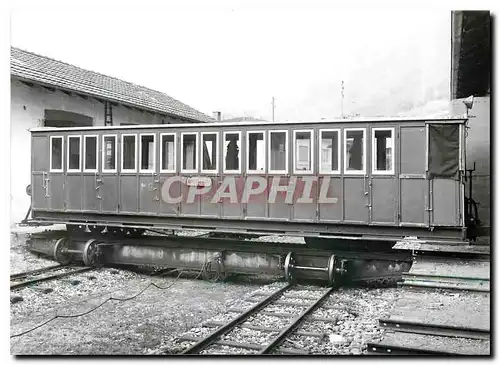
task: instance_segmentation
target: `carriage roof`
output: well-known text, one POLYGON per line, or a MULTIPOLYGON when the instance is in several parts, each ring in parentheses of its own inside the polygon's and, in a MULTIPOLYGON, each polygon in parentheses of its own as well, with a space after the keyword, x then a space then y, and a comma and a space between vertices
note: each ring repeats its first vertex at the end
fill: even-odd
POLYGON ((146 124, 119 126, 103 126, 81 127, 39 127, 30 129, 30 132, 73 131, 90 130, 88 131, 117 129, 161 129, 184 128, 237 127, 252 127, 259 126, 266 127, 292 125, 332 124, 343 124, 345 125, 359 123, 371 123, 375 124, 382 123, 394 123, 399 124, 411 122, 440 123, 438 124, 449 123, 455 124, 458 123, 465 123, 468 119, 464 116, 458 116, 456 117, 433 117, 429 118, 423 117, 386 117, 368 118, 346 119, 321 120, 313 121, 245 121, 228 123, 223 121, 208 123, 193 123, 171 124, 146 124))

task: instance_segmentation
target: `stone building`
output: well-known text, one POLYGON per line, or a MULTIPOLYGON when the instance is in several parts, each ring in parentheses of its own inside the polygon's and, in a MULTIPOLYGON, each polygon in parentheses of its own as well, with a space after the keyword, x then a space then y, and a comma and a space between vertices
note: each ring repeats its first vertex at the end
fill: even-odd
POLYGON ((63 62, 11 47, 11 225, 21 221, 29 209, 30 200, 25 191, 26 186, 30 183, 30 162, 31 154, 29 129, 44 126, 57 127, 115 125, 154 124, 205 122, 212 121, 210 117, 179 101, 161 92, 153 90, 118 79, 87 70, 63 62))

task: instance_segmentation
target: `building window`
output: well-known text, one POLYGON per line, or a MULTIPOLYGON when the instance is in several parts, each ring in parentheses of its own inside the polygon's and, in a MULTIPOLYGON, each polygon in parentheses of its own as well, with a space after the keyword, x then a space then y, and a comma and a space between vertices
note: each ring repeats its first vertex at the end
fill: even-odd
POLYGON ((59 137, 51 136, 50 139, 50 172, 63 172, 63 137, 59 137))
POLYGON ((339 164, 340 166, 340 145, 339 140, 340 130, 326 130, 321 129, 320 132, 320 144, 319 149, 320 169, 320 173, 326 174, 330 174, 339 173, 340 171, 339 164))
POLYGON ((365 174, 365 128, 353 128, 351 129, 344 129, 344 144, 345 148, 344 155, 344 174, 365 174))
POLYGON ((97 170, 98 140, 97 136, 84 136, 84 172, 96 172, 97 170))
POLYGON ((68 161, 67 172, 80 172, 81 156, 81 136, 68 136, 68 161))
POLYGON ((293 132, 294 136, 294 173, 307 173, 309 174, 313 172, 313 130, 296 130, 293 132))
POLYGON ((266 157, 265 138, 265 133, 262 131, 248 131, 247 134, 247 173, 260 173, 265 172, 266 157))
POLYGON ((233 173, 240 173, 241 171, 240 157, 241 153, 241 143, 240 145, 241 137, 241 132, 224 132, 224 162, 225 160, 224 168, 224 172, 233 173))
POLYGON ((206 133, 201 133, 202 139, 202 154, 201 158, 202 164, 202 172, 217 172, 218 166, 217 167, 218 153, 218 133, 206 133))
POLYGON ((176 152, 175 146, 176 136, 175 134, 161 134, 161 172, 167 172, 171 173, 176 171, 176 162, 175 160, 176 152))
POLYGON ((181 133, 182 155, 182 171, 189 173, 198 172, 197 165, 197 149, 198 135, 195 133, 181 133))
POLYGON ((117 135, 103 135, 103 151, 102 156, 103 160, 102 165, 102 172, 116 172, 117 159, 116 150, 116 141, 117 135))
POLYGON ((140 134, 140 141, 141 144, 140 149, 140 172, 155 172, 155 160, 156 156, 155 145, 155 134, 140 134))
POLYGON ((269 167, 270 173, 280 173, 285 174, 287 173, 288 159, 287 147, 288 141, 288 131, 270 131, 269 146, 269 167))
POLYGON ((136 158, 136 135, 130 134, 123 134, 122 137, 122 159, 121 172, 136 172, 137 167, 136 164, 137 159, 136 158))
POLYGON ((394 128, 374 128, 372 131, 372 172, 375 174, 394 174, 394 128))

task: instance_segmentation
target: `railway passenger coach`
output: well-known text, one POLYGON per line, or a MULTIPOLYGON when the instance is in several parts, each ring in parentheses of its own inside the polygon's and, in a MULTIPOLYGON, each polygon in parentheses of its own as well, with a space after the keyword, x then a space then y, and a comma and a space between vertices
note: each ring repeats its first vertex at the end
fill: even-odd
POLYGON ((464 192, 465 164, 465 140, 464 129, 467 119, 369 119, 310 122, 256 122, 168 125, 74 128, 37 128, 32 130, 32 161, 31 182, 32 220, 36 222, 66 223, 69 227, 87 226, 92 230, 133 233, 145 228, 180 229, 191 228, 233 232, 298 235, 307 237, 356 238, 394 241, 410 235, 429 240, 465 241, 467 237, 468 211, 464 192))

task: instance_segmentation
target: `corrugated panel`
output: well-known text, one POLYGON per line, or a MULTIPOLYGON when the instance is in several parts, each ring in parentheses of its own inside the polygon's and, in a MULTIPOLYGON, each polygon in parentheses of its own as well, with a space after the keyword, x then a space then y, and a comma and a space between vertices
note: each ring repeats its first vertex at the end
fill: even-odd
POLYGON ((79 68, 75 66, 11 47, 11 75, 24 79, 47 84, 103 98, 125 103, 152 110, 204 122, 213 120, 210 117, 163 93, 101 74, 79 68))

